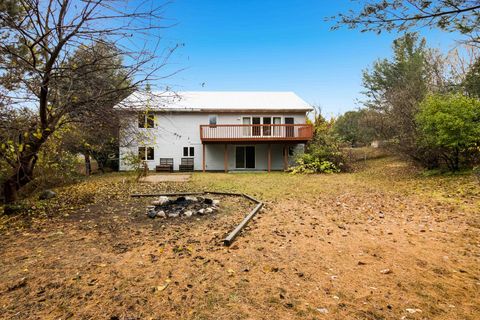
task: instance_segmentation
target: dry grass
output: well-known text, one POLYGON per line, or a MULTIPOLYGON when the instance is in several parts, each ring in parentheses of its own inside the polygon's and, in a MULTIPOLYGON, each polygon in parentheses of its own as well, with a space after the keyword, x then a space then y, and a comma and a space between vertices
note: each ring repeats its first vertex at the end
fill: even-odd
POLYGON ((60 190, 59 198, 47 203, 32 202, 36 210, 3 225, 0 247, 0 318, 11 319, 41 318, 50 319, 328 319, 478 319, 480 315, 480 271, 478 267, 480 252, 480 188, 473 175, 424 177, 402 161, 389 158, 368 161, 362 171, 350 174, 297 176, 282 173, 260 174, 194 174, 190 182, 134 185, 120 173, 98 178, 60 190), (222 212, 214 218, 205 217, 198 221, 176 221, 148 220, 142 214, 146 199, 135 200, 128 197, 130 192, 211 190, 247 192, 265 201, 267 206, 230 249, 218 245, 226 231, 232 228, 251 204, 238 199, 224 199, 222 212), (323 307, 329 314, 320 313, 323 307))

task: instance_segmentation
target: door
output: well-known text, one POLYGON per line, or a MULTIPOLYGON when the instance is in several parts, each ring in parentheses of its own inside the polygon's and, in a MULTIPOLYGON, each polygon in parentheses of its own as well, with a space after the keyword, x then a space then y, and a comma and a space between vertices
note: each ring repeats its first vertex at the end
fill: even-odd
MULTIPOLYGON (((280 135, 281 130, 281 126, 274 126, 273 129, 273 135, 279 137, 280 135)), ((281 123, 281 117, 273 117, 273 124, 276 125, 280 125, 281 123)))
POLYGON ((249 117, 243 117, 242 122, 243 125, 247 125, 243 127, 243 136, 244 136, 248 137, 252 135, 251 126, 251 118, 249 117))
POLYGON ((236 168, 241 169, 250 169, 255 168, 255 147, 253 146, 237 146, 236 149, 236 168))
POLYGON ((261 122, 261 118, 259 117, 252 117, 252 124, 254 125, 252 129, 253 135, 254 136, 260 136, 261 134, 261 125, 260 127, 261 122))
POLYGON ((294 118, 292 117, 285 117, 286 130, 286 137, 294 137, 294 125, 293 127, 294 122, 294 118), (288 126, 288 125, 292 125, 293 126, 288 126))
POLYGON ((263 125, 263 136, 271 136, 271 126, 264 126, 266 125, 271 125, 272 123, 272 118, 270 117, 263 117, 263 121, 264 127, 263 125))

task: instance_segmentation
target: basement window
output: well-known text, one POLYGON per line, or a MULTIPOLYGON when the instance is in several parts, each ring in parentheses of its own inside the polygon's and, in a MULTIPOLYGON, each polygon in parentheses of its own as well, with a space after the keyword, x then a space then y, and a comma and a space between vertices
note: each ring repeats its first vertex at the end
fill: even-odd
POLYGON ((139 147, 138 150, 138 155, 140 159, 141 160, 145 161, 146 160, 154 160, 154 148, 152 147, 139 147))

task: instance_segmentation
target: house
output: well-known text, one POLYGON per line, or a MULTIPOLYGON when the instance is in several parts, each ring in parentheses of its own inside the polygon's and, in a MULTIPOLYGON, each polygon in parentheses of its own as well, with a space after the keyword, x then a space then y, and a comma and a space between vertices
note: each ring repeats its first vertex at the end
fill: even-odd
POLYGON ((120 135, 120 170, 130 170, 132 165, 127 160, 129 155, 138 155, 147 163, 149 170, 161 169, 171 165, 172 170, 189 169, 206 171, 257 170, 285 170, 292 159, 296 149, 302 149, 306 142, 312 138, 312 126, 306 123, 306 115, 313 108, 293 92, 198 92, 156 93, 135 92, 115 107, 122 113, 120 135))

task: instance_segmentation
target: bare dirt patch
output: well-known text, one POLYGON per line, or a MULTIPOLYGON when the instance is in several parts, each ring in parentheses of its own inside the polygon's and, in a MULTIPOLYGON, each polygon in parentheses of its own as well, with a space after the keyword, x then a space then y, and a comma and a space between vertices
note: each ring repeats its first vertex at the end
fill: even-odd
POLYGON ((149 183, 174 182, 186 182, 190 180, 191 176, 190 174, 151 174, 140 179, 140 182, 149 183))
POLYGON ((293 176, 279 173, 242 175, 220 174, 195 174, 191 182, 168 184, 126 184, 120 175, 93 181, 60 191, 58 202, 70 199, 64 195, 77 194, 67 205, 50 203, 44 214, 32 213, 3 227, 0 242, 0 318, 15 319, 273 319, 478 319, 480 315, 480 271, 478 267, 480 254, 480 190, 474 177, 422 177, 398 161, 382 159, 373 161, 364 171, 352 174, 308 176, 293 176), (222 237, 235 226, 253 205, 242 198, 221 199, 222 209, 213 217, 207 216, 196 219, 147 219, 143 209, 152 199, 129 199, 128 194, 132 192, 214 190, 245 192, 265 201, 266 205, 229 249, 221 245, 222 237), (92 187, 96 190, 93 203, 89 203, 92 187), (86 204, 77 208, 78 201, 86 204))

